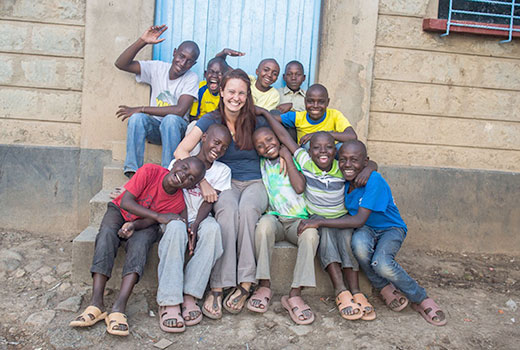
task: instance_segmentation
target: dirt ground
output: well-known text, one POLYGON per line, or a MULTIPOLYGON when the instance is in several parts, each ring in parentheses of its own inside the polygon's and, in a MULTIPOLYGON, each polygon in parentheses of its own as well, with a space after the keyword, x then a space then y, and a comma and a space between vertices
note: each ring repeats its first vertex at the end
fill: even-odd
MULTIPOLYGON (((448 316, 448 324, 444 327, 431 326, 409 307, 399 313, 391 312, 375 294, 370 299, 377 311, 377 319, 371 322, 343 320, 334 307, 333 299, 326 296, 305 297, 316 314, 316 321, 311 326, 297 326, 292 323, 276 295, 268 312, 263 315, 252 314, 246 310, 236 317, 226 313, 221 321, 205 319, 198 325, 179 335, 163 333, 158 326, 157 307, 154 296, 155 291, 137 288, 129 303, 128 313, 131 332, 130 337, 120 338, 106 334, 104 323, 100 322, 89 329, 72 329, 67 326, 77 313, 86 307, 90 294, 89 286, 72 284, 70 272, 73 235, 59 238, 24 232, 0 231, 0 349, 155 349, 154 345, 163 338, 173 343, 167 348, 224 349, 376 349, 520 349, 520 304, 520 258, 502 255, 460 254, 413 250, 405 246, 398 257, 401 264, 427 289, 429 293, 444 309, 448 316)), ((109 291, 106 303, 110 306, 116 292, 109 291)))

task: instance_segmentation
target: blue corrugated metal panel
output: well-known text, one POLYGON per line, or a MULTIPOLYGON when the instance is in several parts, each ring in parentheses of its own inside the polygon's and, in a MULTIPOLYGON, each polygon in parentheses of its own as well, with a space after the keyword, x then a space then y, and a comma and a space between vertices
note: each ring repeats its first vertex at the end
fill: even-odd
MULTIPOLYGON (((168 30, 163 35, 167 40, 155 46, 153 57, 167 62, 171 61, 173 49, 183 40, 193 40, 199 44, 201 52, 198 62, 192 69, 202 78, 206 63, 223 48, 228 47, 247 53, 244 57, 227 59, 231 66, 241 68, 253 75, 261 58, 274 57, 281 64, 282 74, 285 63, 295 59, 303 63, 308 78, 303 87, 307 88, 314 80, 317 55, 321 0, 196 0, 192 1, 172 0, 156 0, 155 24, 167 24, 168 30)), ((283 83, 281 75, 274 87, 281 87, 283 83)))

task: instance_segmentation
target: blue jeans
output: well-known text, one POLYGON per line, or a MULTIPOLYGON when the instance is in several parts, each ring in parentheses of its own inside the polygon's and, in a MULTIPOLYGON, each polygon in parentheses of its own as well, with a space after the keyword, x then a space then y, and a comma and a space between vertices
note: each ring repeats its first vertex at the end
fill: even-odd
POLYGON ((380 289, 391 283, 398 289, 413 303, 419 303, 427 297, 426 292, 395 260, 395 256, 399 250, 405 238, 405 231, 401 228, 394 227, 380 230, 373 229, 365 225, 354 232, 351 243, 353 251, 362 269, 367 277, 375 288, 380 289))
POLYGON ((144 161, 145 141, 147 140, 153 144, 162 145, 162 156, 161 165, 167 168, 173 158, 173 153, 184 136, 187 127, 187 123, 182 117, 174 115, 165 115, 161 121, 149 115, 142 113, 134 113, 128 120, 127 134, 126 157, 124 165, 124 172, 135 172, 143 165, 144 161))

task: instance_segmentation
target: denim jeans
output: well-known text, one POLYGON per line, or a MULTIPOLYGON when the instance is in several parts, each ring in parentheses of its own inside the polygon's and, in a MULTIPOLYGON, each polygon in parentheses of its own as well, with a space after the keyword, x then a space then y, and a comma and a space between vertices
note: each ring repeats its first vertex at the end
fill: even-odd
POLYGON ((144 161, 145 141, 147 140, 153 144, 162 145, 162 156, 161 165, 167 168, 173 158, 173 153, 184 136, 186 130, 187 124, 183 117, 172 115, 166 115, 160 121, 152 116, 142 113, 134 113, 128 120, 127 134, 126 157, 124 165, 124 172, 134 172, 143 165, 144 161))
POLYGON ((213 217, 209 216, 200 223, 197 235, 197 241, 193 255, 184 268, 184 262, 188 239, 186 226, 182 221, 174 220, 167 224, 165 232, 159 244, 159 256, 157 302, 161 306, 171 306, 180 304, 183 300, 183 294, 188 294, 201 300, 205 290, 214 264, 223 252, 220 226, 213 217))
POLYGON ((367 277, 375 288, 380 289, 391 283, 398 289, 413 303, 419 303, 427 297, 426 292, 395 260, 395 256, 399 250, 405 238, 405 231, 401 228, 394 227, 386 229, 376 230, 365 225, 354 232, 352 239, 352 249, 362 269, 367 277))

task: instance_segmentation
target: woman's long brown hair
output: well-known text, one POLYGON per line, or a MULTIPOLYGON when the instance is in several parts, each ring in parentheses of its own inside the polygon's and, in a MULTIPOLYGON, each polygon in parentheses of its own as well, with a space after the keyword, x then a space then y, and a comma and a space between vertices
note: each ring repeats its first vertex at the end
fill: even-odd
MULTIPOLYGON (((255 129, 256 123, 256 118, 254 102, 251 92, 251 82, 247 74, 242 69, 235 69, 227 72, 223 77, 221 81, 221 88, 223 91, 229 79, 239 79, 245 82, 247 86, 247 95, 245 104, 241 109, 235 124, 235 142, 240 150, 249 150, 253 149, 252 135, 255 129)), ((218 108, 222 119, 222 123, 226 125, 224 106, 223 99, 221 94, 218 108)))

